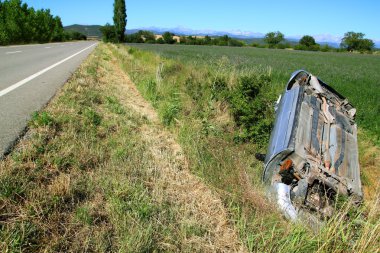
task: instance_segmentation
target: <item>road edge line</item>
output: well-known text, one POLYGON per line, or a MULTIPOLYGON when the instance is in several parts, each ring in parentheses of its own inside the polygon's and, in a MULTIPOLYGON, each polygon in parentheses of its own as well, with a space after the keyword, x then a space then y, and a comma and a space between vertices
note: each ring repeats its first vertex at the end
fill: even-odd
POLYGON ((87 50, 96 45, 98 44, 96 43, 95 43, 90 46, 85 48, 78 52, 54 64, 30 76, 0 91, 0 97, 1 97, 9 93, 25 84, 30 81, 34 79, 48 71, 69 60, 83 52, 87 50))

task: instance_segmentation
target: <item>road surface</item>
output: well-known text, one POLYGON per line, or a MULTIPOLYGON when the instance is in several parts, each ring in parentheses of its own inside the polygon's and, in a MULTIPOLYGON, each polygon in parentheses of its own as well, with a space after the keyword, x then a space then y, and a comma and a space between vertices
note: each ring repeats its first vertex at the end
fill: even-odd
POLYGON ((55 94, 82 62, 91 52, 95 47, 97 42, 78 42, 58 43, 31 45, 0 47, 0 159, 6 154, 25 128, 32 113, 41 109, 55 94))

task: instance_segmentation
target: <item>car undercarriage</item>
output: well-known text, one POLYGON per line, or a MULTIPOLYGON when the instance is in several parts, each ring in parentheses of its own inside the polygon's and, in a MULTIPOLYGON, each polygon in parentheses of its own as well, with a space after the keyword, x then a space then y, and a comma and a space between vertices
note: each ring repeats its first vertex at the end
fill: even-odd
POLYGON ((265 160, 265 167, 263 179, 268 186, 270 194, 288 219, 295 220, 301 219, 306 214, 322 219, 331 217, 334 213, 337 196, 346 196, 352 198, 355 202, 360 203, 362 199, 362 191, 360 177, 357 140, 357 127, 355 120, 356 109, 341 95, 332 88, 308 72, 301 70, 294 73, 287 84, 285 92, 278 100, 276 106, 276 120, 272 132, 268 150, 265 160))

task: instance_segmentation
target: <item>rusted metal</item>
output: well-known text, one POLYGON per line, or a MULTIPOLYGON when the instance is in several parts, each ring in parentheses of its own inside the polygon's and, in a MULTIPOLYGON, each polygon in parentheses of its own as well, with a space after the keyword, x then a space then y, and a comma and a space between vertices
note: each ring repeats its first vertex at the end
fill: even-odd
MULTIPOLYGON (((278 204, 282 203, 281 210, 289 210, 288 201, 285 201, 285 190, 289 191, 290 200, 297 214, 302 213, 306 210, 318 216, 326 217, 332 214, 334 198, 339 194, 353 196, 357 199, 362 199, 362 192, 358 157, 357 134, 357 128, 354 118, 357 110, 344 97, 318 78, 305 71, 301 70, 292 74, 284 93, 277 102, 276 119, 265 161, 265 167, 263 179, 274 192, 278 204), (322 197, 322 193, 326 195, 322 197)), ((294 213, 292 208, 291 214, 286 215, 294 219, 294 213)))

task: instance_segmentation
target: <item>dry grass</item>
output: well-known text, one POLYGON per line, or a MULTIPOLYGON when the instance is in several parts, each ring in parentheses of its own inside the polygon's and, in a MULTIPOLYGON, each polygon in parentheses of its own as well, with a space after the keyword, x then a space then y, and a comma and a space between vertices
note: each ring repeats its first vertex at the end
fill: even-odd
MULTIPOLYGON (((222 102, 217 100, 212 92, 213 81, 222 73, 228 77, 228 85, 233 86, 240 73, 231 66, 227 67, 223 62, 215 68, 206 68, 201 64, 197 66, 163 58, 151 53, 138 50, 134 48, 120 46, 112 48, 113 53, 118 59, 123 70, 128 73, 142 95, 151 102, 152 106, 157 110, 161 120, 178 140, 187 159, 188 165, 191 171, 202 178, 209 187, 219 193, 228 211, 229 219, 233 221, 238 232, 240 239, 251 252, 345 252, 354 250, 364 252, 376 252, 379 245, 380 230, 378 216, 379 202, 370 202, 358 209, 348 202, 344 206, 338 205, 336 216, 332 219, 319 231, 312 231, 302 224, 290 224, 284 220, 270 202, 265 198, 263 188, 260 181, 262 170, 261 164, 253 158, 258 148, 251 144, 234 143, 234 132, 236 128, 227 115, 229 110, 222 102), (162 69, 161 78, 157 78, 157 69, 162 69)), ((364 164, 363 170, 371 174, 371 169, 364 164)))
POLYGON ((121 71, 118 62, 113 62, 112 69, 114 72, 115 81, 121 82, 118 87, 118 96, 123 104, 149 120, 140 129, 142 139, 146 144, 152 154, 152 168, 157 176, 151 186, 154 198, 160 202, 168 202, 176 206, 179 213, 181 226, 199 228, 199 234, 185 238, 180 243, 184 248, 189 247, 196 251, 209 252, 236 251, 243 252, 244 250, 237 237, 237 233, 231 225, 228 219, 228 216, 221 200, 201 182, 201 180, 190 173, 187 159, 184 155, 181 147, 167 130, 164 129, 160 122, 159 117, 154 109, 140 94, 127 75, 121 71))
MULTIPOLYGON (((262 165, 254 159, 255 145, 234 142, 235 127, 225 103, 213 99, 207 86, 218 74, 142 52, 127 47, 101 44, 45 109, 34 115, 28 133, 7 158, 0 162, 0 252, 224 252, 241 251, 264 252, 377 252, 380 247, 379 195, 370 195, 377 184, 372 178, 378 162, 378 149, 361 137, 360 145, 363 174, 371 179, 364 182, 366 193, 373 199, 357 211, 349 202, 339 208, 340 212, 317 233, 310 231, 301 224, 291 224, 284 220, 271 203, 266 200, 260 180, 262 165), (162 63, 163 68, 156 72, 162 63)), ((238 73, 234 71, 229 80, 232 86, 238 73)))
POLYGON ((365 199, 369 202, 374 201, 378 201, 380 189, 380 148, 377 146, 375 146, 363 130, 361 130, 358 135, 359 141, 359 154, 361 170, 361 177, 363 186, 363 190, 365 199))
POLYGON ((163 128, 155 111, 140 95, 125 73, 119 69, 118 63, 105 44, 101 44, 47 107, 44 111, 35 114, 30 124, 30 129, 25 137, 5 160, 0 162, 0 252, 7 252, 112 252, 116 251, 127 252, 167 251, 174 252, 216 252, 245 251, 220 198, 199 179, 189 173, 187 161, 180 146, 171 135, 163 128))

